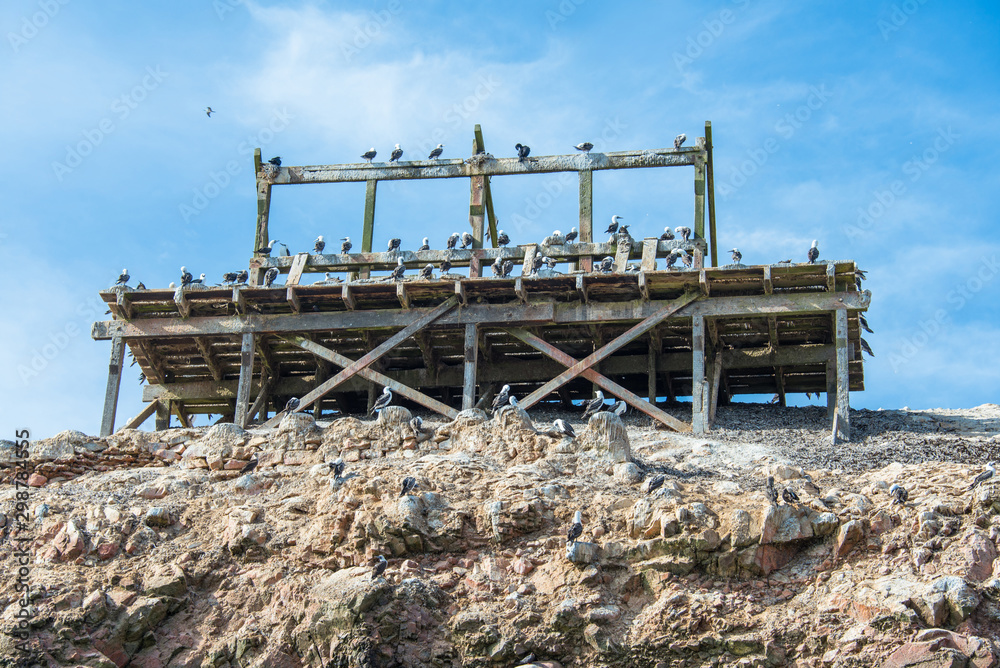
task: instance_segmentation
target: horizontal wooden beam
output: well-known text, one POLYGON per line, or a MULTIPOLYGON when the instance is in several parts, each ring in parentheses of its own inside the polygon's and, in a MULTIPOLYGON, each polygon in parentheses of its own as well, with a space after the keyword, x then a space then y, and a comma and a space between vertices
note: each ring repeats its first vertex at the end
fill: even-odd
MULTIPOLYGON (((108 340, 119 334, 126 339, 133 339, 211 336, 239 336, 245 333, 284 333, 403 327, 430 310, 425 308, 323 312, 308 312, 297 314, 175 318, 151 318, 128 321, 101 321, 93 324, 91 335, 94 340, 108 340)), ((521 306, 501 304, 472 304, 447 314, 435 322, 435 326, 462 326, 470 324, 505 326, 538 323, 567 324, 605 322, 609 320, 638 321, 645 319, 670 302, 660 300, 627 302, 535 302, 521 306)), ((870 303, 870 293, 824 293, 809 293, 722 297, 699 300, 688 307, 684 314, 717 317, 817 314, 843 308, 853 311, 867 310, 870 303)))
POLYGON ((692 166, 706 162, 707 154, 702 144, 678 149, 669 148, 648 150, 601 153, 597 152, 533 157, 523 161, 516 158, 494 158, 472 164, 462 159, 419 160, 390 163, 382 162, 311 166, 283 166, 269 183, 273 185, 311 183, 357 182, 418 179, 451 178, 528 174, 678 166, 692 166))
POLYGON ((136 429, 150 417, 154 413, 155 413, 160 404, 158 400, 154 400, 147 405, 141 412, 126 423, 121 429, 136 429))

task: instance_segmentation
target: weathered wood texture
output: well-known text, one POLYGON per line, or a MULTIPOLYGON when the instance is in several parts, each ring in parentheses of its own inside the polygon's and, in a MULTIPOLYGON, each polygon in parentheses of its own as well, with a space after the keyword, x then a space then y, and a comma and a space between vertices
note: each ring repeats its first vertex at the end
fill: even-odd
POLYGON ((100 433, 101 437, 113 434, 118 401, 125 342, 122 337, 115 337, 112 342, 108 377, 100 433))
POLYGON ((245 333, 242 337, 240 356, 240 372, 234 420, 239 427, 246 428, 248 421, 249 413, 251 381, 253 376, 254 358, 254 347, 255 335, 251 333, 245 333))

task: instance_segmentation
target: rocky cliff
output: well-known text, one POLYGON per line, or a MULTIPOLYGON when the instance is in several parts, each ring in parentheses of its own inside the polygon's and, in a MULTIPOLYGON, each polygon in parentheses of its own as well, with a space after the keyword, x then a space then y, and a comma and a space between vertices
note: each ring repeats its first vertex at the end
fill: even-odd
MULTIPOLYGON (((1000 408, 989 405, 963 412, 855 411, 856 444, 832 446, 825 431, 825 410, 738 406, 719 409, 718 427, 707 439, 654 430, 645 417, 600 413, 584 425, 573 415, 506 409, 496 416, 470 410, 448 424, 426 416, 422 433, 411 431, 409 410, 393 407, 371 422, 349 418, 317 423, 308 415, 291 415, 274 430, 242 430, 230 424, 155 432, 123 431, 102 440, 71 431, 29 445, 26 513, 17 515, 15 486, 4 486, 1 607, 0 666, 19 665, 25 647, 37 664, 98 667, 227 666, 616 666, 1000 666, 1000 588, 1000 484, 989 481, 968 490, 971 478, 1000 453, 1000 408), (763 490, 767 475, 799 499, 772 503, 763 490), (575 424, 576 439, 543 426, 560 415, 575 424), (565 538, 576 510, 582 513, 583 535, 571 544, 565 538), (895 503, 887 491, 896 483, 908 491, 906 503, 895 503), (23 570, 31 594, 23 598, 15 574, 23 570), (389 561, 383 574, 372 577, 379 554, 389 561), (346 463, 341 478, 328 465, 339 457, 346 463), (406 476, 418 482, 412 492, 400 494, 406 476)), ((0 473, 10 483, 19 465, 13 443, 0 447, 0 473)))

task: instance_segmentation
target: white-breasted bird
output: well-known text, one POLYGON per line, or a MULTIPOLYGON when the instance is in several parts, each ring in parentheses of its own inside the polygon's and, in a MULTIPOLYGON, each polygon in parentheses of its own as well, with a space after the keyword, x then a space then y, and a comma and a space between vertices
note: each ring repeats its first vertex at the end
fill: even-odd
POLYGON ((461 242, 460 249, 466 249, 472 246, 474 242, 474 237, 468 232, 463 232, 461 235, 461 242))
POLYGON ((454 249, 459 240, 461 235, 459 233, 455 232, 448 237, 446 244, 446 249, 454 249))
POLYGON ((396 143, 394 148, 390 155, 390 162, 394 162, 398 161, 403 154, 403 150, 400 148, 400 144, 396 143))
POLYGON ((740 264, 742 257, 741 253, 736 247, 730 250, 734 264, 740 264))
POLYGON ((675 137, 674 144, 674 149, 679 149, 683 145, 687 138, 686 134, 682 133, 675 137))
POLYGON ((406 270, 402 257, 397 258, 397 265, 392 271, 390 275, 392 280, 396 281, 401 280, 406 270))
POLYGON ((371 580, 375 580, 384 573, 387 567, 388 563, 383 555, 378 555, 377 560, 372 572, 371 580))
POLYGON ((987 463, 987 469, 976 476, 973 480, 968 489, 970 490, 982 483, 992 478, 996 473, 996 468, 997 464, 994 462, 987 463))
POLYGON ((661 234, 660 239, 665 241, 674 240, 675 236, 674 233, 668 225, 664 230, 663 234, 661 234))
POLYGON ((617 232, 619 227, 619 221, 623 218, 619 215, 613 215, 611 221, 605 233, 609 234, 613 234, 617 232))
POLYGON ((418 251, 425 251, 430 250, 429 242, 429 238, 424 236, 422 244, 418 249, 418 251))
POLYGON ((597 390, 594 398, 588 401, 585 405, 584 411, 582 419, 586 419, 590 415, 602 409, 604 405, 605 399, 602 390, 597 390))
POLYGON ((360 156, 369 163, 376 157, 377 153, 374 146, 360 156))
POLYGON ((444 145, 439 143, 435 148, 431 150, 428 159, 436 159, 440 157, 443 151, 444 145))
POLYGON ((500 391, 493 400, 492 407, 493 412, 495 412, 501 407, 507 404, 511 394, 510 395, 511 388, 509 384, 504 384, 500 391))
POLYGON ((326 244, 323 235, 319 235, 314 243, 314 252, 319 255, 324 250, 326 244))
POLYGON ((567 539, 569 543, 574 543, 579 539, 583 532, 582 519, 582 515, 581 511, 576 511, 575 513, 573 522, 570 527, 567 534, 567 539))
POLYGON ((116 285, 126 285, 130 278, 127 268, 123 268, 121 273, 116 282, 116 285))
POLYGON ((576 433, 570 424, 561 419, 554 419, 553 426, 557 433, 567 436, 571 438, 576 438, 576 433))
POLYGON ((578 238, 579 234, 577 227, 574 226, 569 233, 565 234, 565 243, 567 244, 575 242, 578 238))
POLYGON ((680 236, 682 241, 689 241, 691 234, 691 228, 684 226, 679 226, 675 228, 675 233, 680 236))
POLYGON ((352 248, 352 243, 349 236, 341 239, 342 240, 341 251, 343 255, 349 253, 352 248))
POLYGON ((574 148, 585 153, 589 153, 593 148, 594 144, 590 142, 582 142, 577 144, 574 148))
POLYGON ((808 262, 810 264, 814 264, 819 257, 818 242, 817 240, 813 240, 810 248, 807 254, 808 262))
POLYGON ((382 393, 376 401, 368 415, 370 415, 385 408, 391 404, 392 398, 392 393, 390 387, 385 386, 382 393))

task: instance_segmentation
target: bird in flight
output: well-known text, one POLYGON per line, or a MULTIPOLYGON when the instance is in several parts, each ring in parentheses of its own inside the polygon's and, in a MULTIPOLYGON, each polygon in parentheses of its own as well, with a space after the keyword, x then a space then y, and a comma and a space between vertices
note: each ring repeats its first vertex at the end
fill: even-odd
POLYGON ((214 113, 218 113, 209 106, 210 107, 206 107, 205 111, 207 116, 210 118, 213 112, 214 113))

